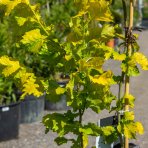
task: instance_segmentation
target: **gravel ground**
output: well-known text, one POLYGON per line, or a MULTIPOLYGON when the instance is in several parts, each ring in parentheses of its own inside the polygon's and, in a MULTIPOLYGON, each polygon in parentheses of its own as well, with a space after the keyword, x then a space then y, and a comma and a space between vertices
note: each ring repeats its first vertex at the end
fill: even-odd
MULTIPOLYGON (((54 133, 50 132, 47 134, 44 133, 44 127, 41 122, 35 122, 37 123, 27 124, 22 124, 20 125, 20 129, 19 138, 14 140, 3 142, 0 143, 0 148, 58 148, 58 146, 54 143, 54 139, 57 135, 54 133)), ((144 135, 140 136, 138 136, 138 140, 134 141, 136 143, 140 145, 140 148, 147 148, 148 146, 148 140, 147 142, 148 136, 148 72, 144 71, 146 72, 142 72, 140 76, 131 79, 131 93, 137 98, 136 100, 135 109, 136 119, 142 122, 144 126, 145 130, 145 131, 144 135)), ((87 110, 84 116, 85 123, 90 122, 92 122, 97 123, 98 119, 108 116, 108 113, 105 111, 98 115, 94 113, 90 110, 87 110)), ((140 33, 139 41, 141 49, 141 52, 145 53, 145 54, 148 58, 148 31, 143 31, 145 32, 140 33)), ((117 73, 121 72, 117 70, 119 66, 119 64, 108 62, 105 67, 106 68, 110 66, 116 73, 117 73)), ((95 145, 95 138, 89 138, 90 144, 90 145, 92 145, 87 147, 90 148, 93 145, 95 145)), ((68 142, 68 144, 61 146, 61 148, 70 148, 70 144, 68 142)), ((112 88, 113 92, 116 93, 115 88, 112 88)), ((68 135, 69 137, 73 135, 68 135)))

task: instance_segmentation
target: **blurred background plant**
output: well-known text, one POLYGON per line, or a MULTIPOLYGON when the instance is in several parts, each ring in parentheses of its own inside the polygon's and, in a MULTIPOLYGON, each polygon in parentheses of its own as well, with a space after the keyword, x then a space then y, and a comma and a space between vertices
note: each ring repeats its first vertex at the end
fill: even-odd
POLYGON ((75 15, 76 11, 74 6, 74 2, 71 0, 31 0, 33 4, 34 3, 40 3, 41 7, 41 13, 42 17, 46 23, 47 25, 53 24, 55 29, 54 36, 59 39, 59 41, 64 39, 64 38, 69 32, 69 25, 68 23, 70 19, 70 17, 75 15))
MULTIPOLYGON (((45 77, 43 78, 49 77, 49 75, 53 76, 57 74, 55 74, 55 70, 52 66, 52 57, 55 55, 51 55, 51 57, 47 57, 41 58, 42 57, 36 54, 34 57, 34 53, 30 53, 28 50, 24 50, 24 45, 18 45, 17 43, 22 37, 25 33, 25 32, 30 30, 36 27, 36 29, 39 25, 31 21, 28 21, 22 25, 19 26, 18 23, 17 17, 19 17, 20 16, 25 18, 26 16, 30 17, 32 15, 30 11, 24 6, 26 5, 21 4, 21 7, 16 7, 14 12, 12 13, 10 17, 5 16, 5 11, 6 7, 4 6, 0 6, 0 56, 5 55, 7 55, 19 60, 23 64, 34 72, 39 77, 45 77), (46 58, 51 59, 47 64, 47 62, 46 58), (15 14, 18 14, 16 18, 15 14)), ((61 0, 31 0, 33 4, 34 3, 39 3, 41 9, 40 9, 42 17, 47 25, 48 26, 50 26, 50 24, 53 24, 54 31, 53 32, 50 36, 51 38, 55 38, 61 41, 65 39, 65 37, 69 32, 70 31, 68 27, 69 26, 68 22, 69 22, 71 16, 75 14, 74 3, 70 0, 63 1, 61 0)), ((1 100, 0 104, 8 104, 12 102, 16 102, 18 98, 16 97, 16 93, 20 90, 15 90, 17 89, 12 81, 10 80, 4 79, 1 75, 0 78, 0 87, 1 85, 0 94, 1 100)), ((19 24, 23 23, 22 19, 19 24)))

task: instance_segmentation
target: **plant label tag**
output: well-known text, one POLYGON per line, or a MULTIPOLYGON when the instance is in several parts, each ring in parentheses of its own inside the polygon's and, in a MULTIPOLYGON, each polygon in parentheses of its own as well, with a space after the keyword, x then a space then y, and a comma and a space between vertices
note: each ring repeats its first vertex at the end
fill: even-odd
POLYGON ((3 112, 9 111, 9 107, 3 107, 2 109, 2 113, 3 112))

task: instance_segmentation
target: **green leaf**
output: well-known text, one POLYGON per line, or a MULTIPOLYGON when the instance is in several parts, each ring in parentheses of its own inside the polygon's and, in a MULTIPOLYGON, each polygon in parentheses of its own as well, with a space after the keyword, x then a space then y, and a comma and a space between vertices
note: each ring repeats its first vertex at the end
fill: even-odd
POLYGON ((54 141, 59 145, 61 145, 68 142, 68 140, 64 137, 57 137, 54 141))

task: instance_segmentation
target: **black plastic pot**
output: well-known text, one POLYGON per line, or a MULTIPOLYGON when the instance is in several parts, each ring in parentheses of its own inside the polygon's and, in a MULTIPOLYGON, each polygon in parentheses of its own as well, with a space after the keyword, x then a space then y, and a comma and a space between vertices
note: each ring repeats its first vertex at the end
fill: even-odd
POLYGON ((28 96, 26 96, 24 100, 20 103, 20 123, 31 123, 37 121, 42 120, 42 119, 44 112, 44 107, 45 103, 44 96, 38 98, 32 95, 28 96))
POLYGON ((45 110, 66 110, 70 108, 67 106, 66 100, 66 96, 64 95, 62 95, 60 99, 60 101, 56 102, 52 102, 48 100, 45 100, 45 110))
POLYGON ((18 138, 19 132, 19 127, 20 111, 20 103, 13 103, 15 104, 11 104, 7 106, 0 106, 0 141, 11 140, 9 139, 14 139, 18 138))
MULTIPOLYGON (((133 143, 129 143, 129 148, 141 148, 139 146, 133 143)), ((113 148, 121 148, 121 144, 119 143, 120 144, 116 144, 113 148)))
MULTIPOLYGON (((67 106, 66 97, 66 95, 62 95, 60 99, 61 100, 57 102, 53 102, 49 100, 46 100, 45 98, 45 110, 66 110, 70 108, 67 106)), ((67 82, 58 82, 58 83, 61 87, 65 87, 67 82)))

